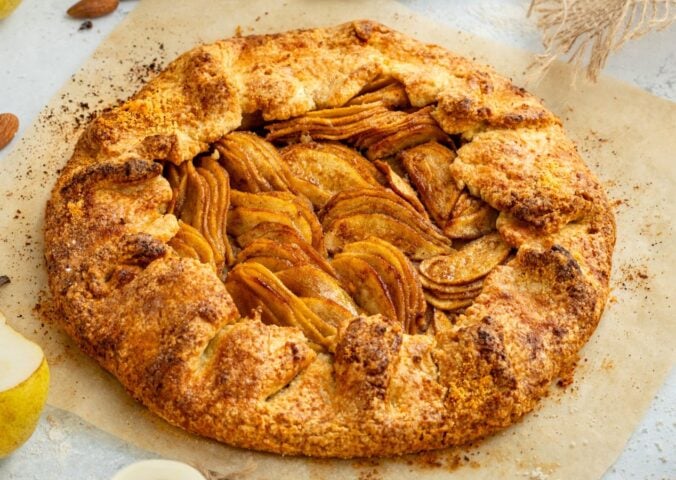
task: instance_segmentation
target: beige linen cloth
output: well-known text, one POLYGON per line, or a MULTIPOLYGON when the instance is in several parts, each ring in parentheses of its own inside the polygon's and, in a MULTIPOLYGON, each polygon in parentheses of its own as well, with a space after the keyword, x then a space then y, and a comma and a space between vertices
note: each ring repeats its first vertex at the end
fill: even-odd
POLYGON ((357 18, 369 18, 492 66, 520 84, 534 56, 439 26, 391 1, 356 2, 299 0, 286 2, 203 0, 168 3, 161 0, 143 0, 44 109, 40 117, 0 166, 0 274, 10 275, 12 283, 0 290, 0 305, 12 325, 45 347, 53 371, 49 404, 71 411, 98 427, 140 447, 222 473, 227 478, 411 478, 549 478, 574 479, 597 478, 614 462, 674 363, 675 317, 671 302, 676 281, 674 238, 676 167, 671 160, 676 150, 676 105, 606 77, 597 84, 570 89, 570 68, 556 64, 543 82, 532 88, 563 121, 568 131, 617 204, 618 242, 615 254, 612 297, 596 333, 582 352, 573 385, 564 390, 554 386, 539 408, 515 426, 475 446, 401 458, 366 461, 340 461, 285 457, 236 449, 184 433, 159 419, 134 402, 113 378, 79 352, 57 326, 41 320, 34 307, 47 294, 42 249, 42 228, 45 202, 60 168, 64 165, 89 114, 135 92, 145 75, 191 46, 240 33, 265 33, 303 27, 332 25, 357 18))

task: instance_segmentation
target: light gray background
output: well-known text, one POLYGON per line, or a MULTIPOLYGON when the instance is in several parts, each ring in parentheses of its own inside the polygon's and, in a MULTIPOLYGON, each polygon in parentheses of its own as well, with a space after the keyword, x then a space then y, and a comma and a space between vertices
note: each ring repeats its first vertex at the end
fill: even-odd
MULTIPOLYGON (((81 22, 68 18, 64 13, 73 0, 26 0, 10 18, 0 22, 0 112, 12 112, 22 119, 18 139, 47 102, 89 56, 106 35, 134 8, 136 2, 124 1, 115 13, 95 21, 92 30, 78 31, 81 22)), ((97 429, 69 413, 48 406, 36 432, 25 446, 7 459, 0 461, 0 480, 109 479, 120 468, 138 459, 155 458, 154 454, 137 449, 97 429)), ((483 36, 502 43, 536 52, 541 52, 540 37, 533 20, 526 18, 528 0, 480 0, 461 2, 438 0, 401 0, 406 6, 452 28, 483 36)), ((628 443, 622 455, 605 475, 604 480, 635 479, 676 479, 676 368, 671 374, 653 402, 650 409, 628 443)), ((676 27, 630 43, 612 57, 604 73, 640 87, 656 95, 676 101, 676 27)), ((11 144, 0 153, 0 163, 12 148, 11 144)))

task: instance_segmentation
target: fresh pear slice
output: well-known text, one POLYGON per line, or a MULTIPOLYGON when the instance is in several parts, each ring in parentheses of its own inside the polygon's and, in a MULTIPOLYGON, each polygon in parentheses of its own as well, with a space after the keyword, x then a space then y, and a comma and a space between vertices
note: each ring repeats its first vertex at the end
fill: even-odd
POLYGON ((506 259, 510 253, 511 247, 502 239, 498 233, 493 233, 482 237, 469 243, 456 252, 427 259, 421 262, 419 269, 421 274, 437 283, 448 285, 463 285, 474 281, 484 276, 506 259))
POLYGON ((42 350, 38 345, 27 339, 14 330, 7 324, 4 315, 0 312, 0 431, 0 458, 5 457, 23 444, 32 434, 35 429, 46 400, 49 386, 49 370, 46 359, 42 350))
POLYGON ((168 479, 175 480, 206 480, 204 476, 196 469, 184 463, 176 461, 161 459, 153 459, 136 462, 124 468, 114 475, 111 480, 164 480, 168 479))

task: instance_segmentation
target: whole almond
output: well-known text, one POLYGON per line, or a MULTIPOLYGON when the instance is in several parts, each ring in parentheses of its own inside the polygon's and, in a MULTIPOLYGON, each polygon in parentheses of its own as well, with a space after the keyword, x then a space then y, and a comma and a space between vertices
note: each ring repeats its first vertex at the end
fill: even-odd
POLYGON ((119 0, 81 0, 72 6, 67 10, 67 14, 73 18, 82 19, 87 19, 101 17, 115 11, 119 4, 119 0))
POLYGON ((0 113, 0 150, 10 143, 10 142, 16 133, 19 127, 19 120, 14 114, 10 113, 0 113))

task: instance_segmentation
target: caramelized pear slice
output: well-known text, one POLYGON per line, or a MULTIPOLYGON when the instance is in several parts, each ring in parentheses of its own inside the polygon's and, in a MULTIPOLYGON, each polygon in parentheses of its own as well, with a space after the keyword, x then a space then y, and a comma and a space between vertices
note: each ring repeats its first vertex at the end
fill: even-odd
POLYGON ((322 211, 322 222, 325 232, 327 245, 331 252, 338 250, 345 244, 364 239, 370 236, 376 236, 384 239, 417 259, 425 258, 435 251, 441 253, 450 252, 450 242, 429 220, 422 216, 410 205, 393 192, 381 189, 348 190, 334 196, 322 211))
POLYGON ((253 133, 236 131, 225 136, 216 143, 216 149, 220 153, 223 165, 230 175, 233 187, 237 189, 253 193, 272 191, 295 191, 291 184, 291 172, 273 145, 253 133))
POLYGON ((397 318, 396 309, 387 286, 374 268, 367 262, 350 254, 337 254, 332 262, 334 268, 342 285, 360 307, 370 315, 381 314, 395 322, 397 318))
POLYGON ((450 245, 450 240, 443 235, 441 231, 407 202, 390 190, 382 189, 363 189, 359 190, 351 190, 335 195, 320 213, 324 230, 328 228, 334 220, 353 214, 378 213, 390 216, 418 231, 427 238, 442 245, 450 245))
POLYGON ((428 302, 435 307, 442 310, 449 311, 453 311, 465 308, 473 303, 473 297, 469 299, 454 300, 450 300, 442 299, 428 293, 425 294, 425 295, 428 302))
POLYGON ((448 285, 460 285, 472 282, 484 276, 506 259, 510 252, 510 246, 504 242, 498 233, 494 233, 482 237, 469 243, 451 254, 428 258, 420 263, 419 268, 421 274, 437 283, 448 285))
POLYGON ((331 351, 334 349, 336 328, 321 318, 308 308, 306 304, 285 287, 275 275, 262 265, 255 263, 244 263, 236 266, 228 275, 225 284, 242 316, 250 315, 256 310, 261 310, 261 320, 266 323, 282 326, 291 326, 300 328, 309 340, 318 344, 331 351))
POLYGON ((362 251, 355 248, 349 250, 344 249, 343 254, 352 256, 362 260, 369 264, 378 275, 381 281, 386 287, 396 314, 393 318, 399 322, 405 328, 408 322, 408 292, 404 289, 403 276, 395 266, 381 257, 368 252, 362 251))
POLYGON ((299 297, 306 297, 326 299, 334 303, 350 313, 353 316, 357 316, 359 312, 356 305, 350 296, 342 287, 338 281, 332 276, 312 265, 306 265, 287 269, 276 273, 277 276, 287 288, 299 297))
POLYGON ((185 162, 179 166, 169 163, 165 166, 165 175, 172 189, 172 200, 167 208, 168 213, 173 213, 177 215, 180 211, 185 200, 185 194, 187 186, 187 166, 185 162))
POLYGON ((394 245, 412 258, 419 260, 447 253, 451 250, 450 246, 429 240, 418 231, 390 216, 378 213, 373 214, 356 214, 341 218, 333 222, 325 235, 326 248, 331 252, 339 251, 346 244, 373 236, 383 239, 394 245))
POLYGON ((409 178, 419 193, 423 203, 434 221, 441 226, 445 225, 460 195, 460 191, 451 173, 450 167, 456 155, 453 151, 436 142, 428 142, 401 152, 400 158, 409 178))
POLYGON ((216 263, 213 251, 210 245, 197 229, 184 222, 179 220, 179 229, 176 234, 168 243, 180 256, 188 258, 194 258, 203 263, 210 264, 216 270, 216 263))
POLYGON ((230 191, 229 178, 227 172, 221 167, 216 159, 212 157, 207 157, 202 162, 202 170, 211 174, 212 179, 215 183, 213 189, 214 206, 209 213, 210 217, 210 221, 213 226, 213 235, 224 256, 227 265, 231 265, 234 261, 234 257, 230 243, 227 234, 227 214, 230 204, 230 191))
POLYGON ((457 299, 473 297, 477 296, 481 291, 483 284, 483 279, 475 280, 475 281, 460 285, 451 285, 438 283, 433 281, 422 275, 419 277, 421 284, 425 290, 441 298, 451 299, 455 298, 457 299))
POLYGON ((425 107, 412 113, 392 118, 390 122, 374 123, 374 127, 369 129, 358 135, 353 139, 356 147, 367 150, 366 157, 372 160, 393 155, 404 149, 433 140, 442 141, 448 141, 448 136, 439 127, 437 123, 431 115, 433 107, 425 107))
POLYGON ((377 160, 373 163, 384 175, 391 190, 396 193, 410 204, 417 211, 427 219, 428 215, 423 205, 420 201, 415 191, 408 182, 396 172, 388 162, 377 160))
POLYGON ((346 245, 343 251, 346 254, 351 254, 368 262, 378 273, 381 278, 386 284, 392 296, 398 314, 398 318, 405 330, 409 331, 418 318, 424 315, 426 309, 426 305, 420 281, 412 264, 401 251, 388 242, 371 236, 366 240, 346 245))
POLYGON ((498 212, 481 199, 472 196, 464 190, 458 200, 451 214, 451 218, 443 228, 444 234, 451 238, 470 240, 474 239, 492 232, 496 229, 496 220, 498 216, 498 212))
POLYGON ((337 328, 341 324, 359 315, 353 313, 334 302, 323 298, 305 297, 299 297, 311 311, 324 321, 337 328))
POLYGON ((309 142, 288 146, 281 151, 283 161, 288 165, 293 176, 293 183, 297 191, 306 196, 316 208, 321 208, 335 194, 343 190, 359 188, 379 187, 384 180, 376 168, 367 160, 352 149, 336 143, 323 143, 309 142))
POLYGON ((329 264, 302 240, 298 243, 280 243, 264 238, 260 238, 251 242, 242 250, 238 254, 236 259, 237 263, 250 262, 256 262, 264 265, 273 272, 276 272, 287 268, 305 265, 313 265, 330 273, 334 272, 329 264))
POLYGON ((388 108, 397 109, 401 109, 409 107, 410 103, 404 86, 398 82, 391 82, 375 90, 368 91, 357 96, 350 100, 346 105, 358 105, 378 102, 388 108))
POLYGON ((269 133, 266 138, 270 141, 297 141, 303 138, 330 140, 345 140, 360 134, 370 129, 375 125, 394 123, 407 115, 403 113, 389 110, 379 102, 365 104, 311 111, 303 116, 286 121, 274 123, 267 126, 269 133))
POLYGON ((308 201, 287 192, 270 192, 253 194, 232 190, 231 195, 231 201, 233 208, 228 215, 229 232, 235 236, 240 236, 261 222, 276 222, 291 226, 322 255, 325 253, 322 228, 308 201))

